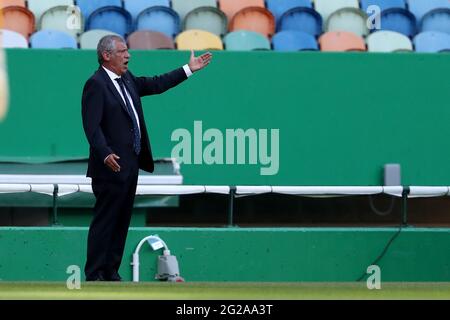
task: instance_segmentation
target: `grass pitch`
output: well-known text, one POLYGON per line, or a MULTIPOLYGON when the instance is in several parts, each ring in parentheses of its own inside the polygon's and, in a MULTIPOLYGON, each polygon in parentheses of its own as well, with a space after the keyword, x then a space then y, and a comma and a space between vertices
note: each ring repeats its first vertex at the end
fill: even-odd
POLYGON ((68 300, 77 299, 88 300, 92 299, 99 300, 129 299, 136 300, 318 300, 338 299, 353 300, 361 300, 417 299, 450 300, 450 282, 446 283, 382 283, 381 289, 368 290, 365 282, 357 283, 293 283, 217 282, 201 282, 171 283, 159 282, 137 283, 128 282, 116 283, 107 282, 101 283, 90 283, 82 282, 80 289, 69 290, 64 282, 0 282, 0 299, 15 300, 37 300, 41 299, 50 300, 56 299, 61 300, 68 300))

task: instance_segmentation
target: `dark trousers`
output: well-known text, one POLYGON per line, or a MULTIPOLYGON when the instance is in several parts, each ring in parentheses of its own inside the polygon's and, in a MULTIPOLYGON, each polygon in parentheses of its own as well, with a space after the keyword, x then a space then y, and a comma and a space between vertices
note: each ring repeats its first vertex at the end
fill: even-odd
POLYGON ((96 179, 92 179, 92 188, 96 199, 96 203, 94 209, 94 216, 89 229, 87 249, 87 259, 85 267, 86 280, 92 280, 101 276, 108 280, 113 275, 117 274, 121 263, 132 212, 136 189, 138 176, 137 170, 129 175, 131 176, 124 182, 113 182, 96 179))

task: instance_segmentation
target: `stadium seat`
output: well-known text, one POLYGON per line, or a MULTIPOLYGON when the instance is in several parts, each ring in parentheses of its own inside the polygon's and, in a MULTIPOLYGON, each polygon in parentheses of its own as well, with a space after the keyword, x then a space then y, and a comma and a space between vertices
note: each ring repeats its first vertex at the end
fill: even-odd
POLYGON ((176 36, 180 31, 180 19, 177 13, 172 9, 167 7, 159 6, 156 6, 145 9, 138 15, 136 22, 136 31, 142 30, 155 31, 161 32, 172 38, 176 36))
POLYGON ((251 31, 258 32, 264 35, 269 38, 275 33, 275 20, 271 12, 265 8, 257 7, 246 7, 236 13, 233 17, 229 24, 229 31, 246 30, 251 31))
POLYGON ((450 9, 450 1, 446 0, 408 0, 409 11, 410 11, 415 15, 417 22, 420 22, 425 14, 432 10, 439 8, 445 8, 450 9))
POLYGON ((41 48, 62 49, 66 48, 77 49, 77 42, 75 38, 71 35, 67 33, 61 31, 53 30, 42 30, 33 34, 30 38, 30 44, 31 48, 41 48))
POLYGON ((199 7, 189 12, 185 17, 183 25, 183 30, 198 29, 208 31, 217 35, 222 36, 226 34, 228 29, 228 21, 226 16, 220 9, 213 7, 199 7))
POLYGON ((416 34, 416 20, 413 14, 405 9, 397 8, 393 8, 382 11, 381 16, 381 29, 393 31, 401 33, 411 38, 416 34))
POLYGON ((11 6, 0 9, 0 11, 3 21, 3 28, 8 30, 15 31, 21 34, 27 39, 34 32, 35 28, 35 18, 32 12, 26 8, 19 6, 11 6))
POLYGON ((306 32, 314 36, 319 36, 322 32, 322 28, 323 24, 322 17, 314 9, 305 7, 297 7, 287 11, 278 19, 277 26, 277 30, 278 32, 287 30, 294 31, 306 32))
POLYGON ((430 53, 445 52, 450 50, 450 34, 441 32, 428 31, 420 33, 414 37, 413 41, 415 46, 415 52, 426 52, 430 53))
POLYGON ((38 25, 38 30, 44 30, 48 29, 61 31, 70 34, 75 37, 82 33, 84 29, 84 21, 82 16, 79 11, 79 9, 73 6, 57 6, 49 9, 42 13, 40 21, 38 25), (71 17, 72 20, 67 20, 71 17))
POLYGON ((315 10, 320 13, 324 22, 325 23, 329 16, 334 12, 340 9, 345 8, 359 8, 359 0, 331 0, 333 1, 327 0, 314 0, 314 6, 315 10))
POLYGON ((314 51, 319 50, 317 42, 315 37, 309 33, 298 31, 287 30, 276 33, 272 38, 272 46, 275 51, 303 51, 307 50, 314 51))
POLYGON ((439 9, 435 9, 431 11, 424 15, 422 19, 419 27, 421 32, 430 31, 434 31, 450 33, 450 9, 444 8, 439 9))
POLYGON ((0 47, 5 48, 28 48, 28 42, 26 38, 21 34, 17 32, 9 30, 4 29, 0 29, 0 47))
POLYGON ((132 19, 130 14, 126 10, 119 7, 111 6, 103 7, 93 12, 89 17, 86 23, 86 31, 94 29, 102 29, 111 31, 116 33, 120 35, 125 38, 127 34, 131 32, 132 19))
POLYGON ((140 13, 145 9, 155 6, 159 6, 170 7, 170 0, 124 0, 124 7, 131 15, 133 19, 133 22, 135 22, 139 14, 140 13))
POLYGON ((130 34, 127 40, 128 46, 131 49, 149 50, 156 49, 175 49, 175 45, 172 39, 166 35, 162 33, 153 31, 136 31, 130 34))
POLYGON ((26 7, 26 5, 25 0, 0 0, 0 9, 9 6, 17 6, 26 7))
POLYGON ((375 5, 379 7, 381 11, 392 8, 401 8, 406 9, 406 4, 405 0, 360 0, 361 2, 361 9, 365 12, 367 13, 367 10, 369 6, 375 5))
POLYGON ((217 7, 217 3, 216 0, 172 0, 172 8, 177 12, 180 17, 181 21, 184 21, 185 17, 188 13, 196 8, 201 7, 208 6, 213 7, 217 7))
POLYGON ((122 7, 122 1, 120 0, 75 0, 77 5, 80 9, 86 21, 90 15, 96 10, 103 7, 109 6, 113 6, 122 7))
POLYGON ((352 8, 342 8, 332 13, 328 18, 325 24, 325 32, 340 31, 345 31, 352 32, 360 36, 367 36, 369 32, 367 25, 367 21, 368 17, 366 13, 360 9, 352 8))
POLYGON ((357 35, 350 32, 344 32, 339 31, 335 32, 327 32, 320 36, 318 41, 320 45, 321 51, 366 51, 365 43, 363 38, 357 35))
POLYGON ((249 7, 258 7, 265 8, 265 4, 264 0, 238 0, 240 1, 232 0, 218 0, 219 8, 227 15, 228 19, 228 21, 231 21, 234 15, 239 11, 244 8, 249 7))
POLYGON ((268 38, 257 32, 242 30, 239 31, 231 32, 227 34, 224 38, 225 50, 241 51, 262 50, 271 50, 271 46, 268 38))
POLYGON ((115 35, 120 36, 120 35, 113 32, 106 30, 97 29, 93 30, 87 31, 81 34, 79 38, 80 46, 81 49, 96 49, 98 43, 101 38, 107 35, 115 35))
POLYGON ((60 6, 73 6, 75 1, 71 0, 28 0, 28 9, 34 13, 36 25, 38 27, 40 20, 41 17, 44 12, 53 7, 60 6))
POLYGON ((413 51, 413 47, 410 39, 406 36, 400 33, 392 31, 378 31, 370 34, 366 39, 368 51, 371 52, 385 52, 408 51, 413 51))
POLYGON ((270 10, 275 18, 275 22, 276 20, 277 24, 281 17, 285 12, 294 8, 298 8, 303 7, 308 8, 312 8, 312 5, 311 0, 268 0, 266 1, 267 5, 267 9, 270 10))
POLYGON ((175 41, 177 45, 178 50, 223 50, 223 44, 220 38, 214 34, 203 30, 188 30, 182 32, 176 37, 175 41))

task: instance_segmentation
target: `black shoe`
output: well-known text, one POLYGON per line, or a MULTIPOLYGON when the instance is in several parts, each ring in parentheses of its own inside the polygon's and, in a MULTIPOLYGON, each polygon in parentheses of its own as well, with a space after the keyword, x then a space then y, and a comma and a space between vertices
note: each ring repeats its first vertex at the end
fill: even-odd
POLYGON ((87 277, 86 280, 87 282, 92 281, 107 281, 107 280, 103 275, 101 272, 100 274, 92 276, 93 277, 87 277))
POLYGON ((118 282, 122 281, 122 280, 121 276, 118 273, 114 273, 106 280, 111 281, 120 281, 118 282))

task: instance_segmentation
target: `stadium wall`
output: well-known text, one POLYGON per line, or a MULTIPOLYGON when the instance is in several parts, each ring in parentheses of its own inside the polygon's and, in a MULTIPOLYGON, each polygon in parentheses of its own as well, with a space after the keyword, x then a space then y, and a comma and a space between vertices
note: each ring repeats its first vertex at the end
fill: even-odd
MULTIPOLYGON (((151 234, 158 234, 166 243, 179 262, 181 274, 187 281, 248 281, 271 282, 306 281, 352 282, 361 277, 380 254, 398 230, 393 228, 152 228, 131 228, 127 241, 124 258, 120 272, 124 279, 130 281, 132 277, 130 262, 133 251, 142 238, 151 234)), ((68 266, 77 265, 84 269, 87 228, 63 228, 57 227, 35 228, 1 227, 0 232, 0 281, 64 281, 70 276, 66 272, 68 266)), ((450 282, 450 228, 404 228, 393 241, 383 257, 378 263, 381 269, 381 281, 423 281, 450 282)), ((152 281, 156 271, 156 259, 161 250, 154 252, 145 244, 140 253, 140 269, 141 281, 152 281)))
MULTIPOLYGON (((185 184, 269 185, 382 185, 382 168, 385 163, 401 163, 403 185, 448 185, 450 178, 450 149, 448 145, 450 111, 448 81, 450 62, 447 55, 408 53, 385 54, 363 53, 337 53, 215 52, 212 64, 178 87, 162 95, 143 98, 143 102, 154 153, 158 157, 170 157, 172 148, 178 143, 170 139, 176 129, 186 129, 194 136, 194 121, 201 121, 203 133, 213 127, 225 134, 226 129, 279 129, 279 169, 275 175, 261 175, 261 160, 254 164, 243 164, 225 165, 221 164, 207 165, 200 156, 200 164, 183 164, 182 169, 185 184)), ((0 161, 16 161, 39 162, 88 157, 88 148, 82 129, 80 104, 82 88, 87 78, 97 69, 96 52, 92 50, 32 50, 8 49, 7 55, 11 95, 10 108, 5 120, 0 125, 0 141, 0 161)), ((131 51, 130 69, 137 75, 158 74, 180 66, 188 61, 189 53, 180 51, 131 51)), ((201 134, 195 138, 204 148, 209 142, 201 142, 201 134)))

